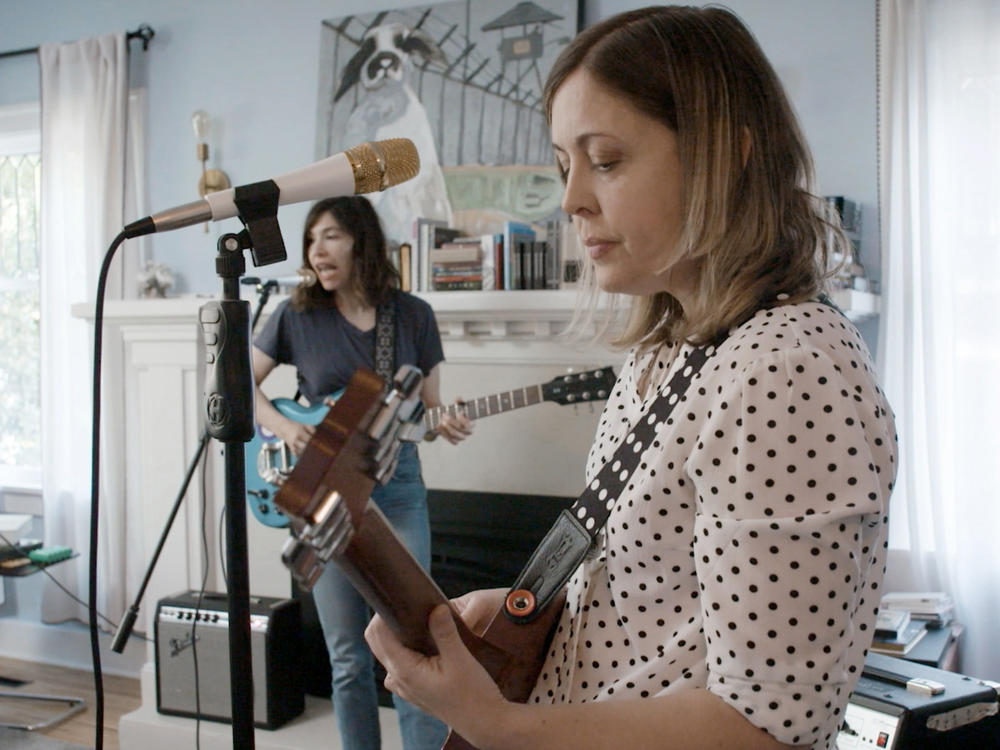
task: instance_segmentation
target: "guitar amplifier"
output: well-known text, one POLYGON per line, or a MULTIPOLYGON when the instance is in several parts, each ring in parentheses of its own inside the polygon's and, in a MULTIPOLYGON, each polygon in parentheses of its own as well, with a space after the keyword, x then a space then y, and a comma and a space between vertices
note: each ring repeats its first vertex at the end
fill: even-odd
MULTIPOLYGON (((187 591, 159 600, 154 623, 157 709, 160 713, 228 723, 232 722, 229 652, 229 619, 227 594, 204 592, 198 609, 199 592, 187 591)), ((303 712, 304 700, 300 664, 300 608, 298 600, 262 597, 250 597, 251 661, 241 678, 254 680, 253 704, 255 727, 275 729, 303 712)))
POLYGON ((867 656, 863 674, 850 698, 837 742, 837 750, 852 750, 856 748, 881 748, 885 750, 963 750, 1000 747, 1000 695, 997 684, 976 679, 901 659, 870 652, 867 656))

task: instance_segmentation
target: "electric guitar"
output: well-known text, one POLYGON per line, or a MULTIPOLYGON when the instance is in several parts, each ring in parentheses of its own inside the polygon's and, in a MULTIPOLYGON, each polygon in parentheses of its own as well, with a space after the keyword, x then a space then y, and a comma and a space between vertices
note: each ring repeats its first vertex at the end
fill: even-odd
MULTIPOLYGON (((441 422, 444 415, 456 416, 460 411, 473 420, 548 401, 566 405, 607 399, 616 377, 611 367, 559 376, 546 383, 494 394, 458 404, 435 407, 424 412, 423 423, 426 432, 433 432, 441 422)), ((296 460, 290 449, 274 434, 258 425, 252 439, 245 445, 245 483, 248 505, 256 519, 267 526, 282 528, 288 526, 288 519, 274 504, 275 493, 292 471, 296 460)), ((343 391, 325 398, 316 406, 305 406, 292 399, 280 398, 271 400, 276 409, 285 416, 303 424, 319 425, 343 391)))
MULTIPOLYGON (((381 379, 369 370, 358 370, 343 394, 324 417, 295 467, 277 493, 274 503, 290 518, 294 534, 285 543, 281 559, 304 588, 309 590, 330 560, 337 564, 374 610, 383 617, 404 644, 427 655, 437 653, 426 625, 431 609, 449 600, 406 548, 369 495, 376 481, 385 482, 392 476, 402 440, 418 440, 423 428, 412 430, 413 422, 420 419, 417 392, 421 378, 415 367, 408 375, 403 367, 386 397, 381 379)), ((463 641, 509 700, 525 703, 533 688, 565 599, 563 594, 529 622, 514 621, 499 610, 482 633, 473 633, 454 611, 457 626, 463 641)), ((476 750, 467 741, 452 731, 442 750, 476 750)))

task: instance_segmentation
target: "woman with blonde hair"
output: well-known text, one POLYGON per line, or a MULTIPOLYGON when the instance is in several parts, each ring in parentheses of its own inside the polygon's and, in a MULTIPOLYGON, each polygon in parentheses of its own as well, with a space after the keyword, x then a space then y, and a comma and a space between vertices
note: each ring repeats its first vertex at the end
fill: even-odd
POLYGON ((505 591, 475 592, 434 610, 428 624, 439 653, 430 657, 404 648, 383 620, 373 619, 366 636, 388 673, 386 686, 434 714, 480 750, 527 748, 832 748, 872 637, 884 569, 888 502, 896 469, 894 423, 859 331, 822 295, 829 256, 841 248, 842 235, 810 188, 810 155, 778 79, 747 27, 727 9, 670 6, 640 9, 614 16, 582 32, 563 52, 549 75, 545 97, 555 155, 565 186, 563 205, 583 243, 591 287, 632 299, 628 324, 616 341, 630 350, 598 426, 586 468, 584 499, 594 490, 602 507, 579 506, 594 546, 566 583, 566 599, 527 703, 509 702, 456 635, 455 614, 478 633, 504 601, 505 591), (634 471, 617 471, 627 454, 637 454, 634 471))

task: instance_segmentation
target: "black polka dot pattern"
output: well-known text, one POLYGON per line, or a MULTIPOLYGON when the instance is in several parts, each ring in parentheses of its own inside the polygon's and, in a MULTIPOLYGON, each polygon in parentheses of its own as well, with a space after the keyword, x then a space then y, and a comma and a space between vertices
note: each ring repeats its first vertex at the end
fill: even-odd
MULTIPOLYGON (((648 697, 699 687, 709 690, 784 743, 832 749, 848 697, 860 674, 875 619, 885 562, 888 499, 896 471, 894 419, 876 380, 868 351, 853 325, 834 309, 816 302, 765 309, 734 331, 702 368, 651 444, 643 446, 640 465, 613 506, 596 557, 584 563, 569 583, 566 607, 531 700, 538 702, 577 702, 648 697)), ((656 388, 663 388, 691 348, 687 346, 629 357, 601 418, 586 468, 590 483, 655 395, 638 393, 639 374, 648 369, 656 388)))

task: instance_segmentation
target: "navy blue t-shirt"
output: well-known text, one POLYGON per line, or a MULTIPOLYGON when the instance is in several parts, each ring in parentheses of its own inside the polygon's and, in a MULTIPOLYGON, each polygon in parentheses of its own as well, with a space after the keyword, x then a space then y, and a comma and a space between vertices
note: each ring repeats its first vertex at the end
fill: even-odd
MULTIPOLYGON (((296 368, 300 391, 311 404, 318 404, 324 397, 345 388, 359 366, 374 370, 375 329, 361 331, 345 319, 335 307, 301 312, 294 310, 287 299, 279 305, 254 340, 256 347, 280 364, 290 364, 296 368)), ((408 293, 395 291, 392 301, 395 306, 395 368, 408 364, 418 366, 425 376, 444 358, 440 336, 432 308, 424 301, 408 293)))

